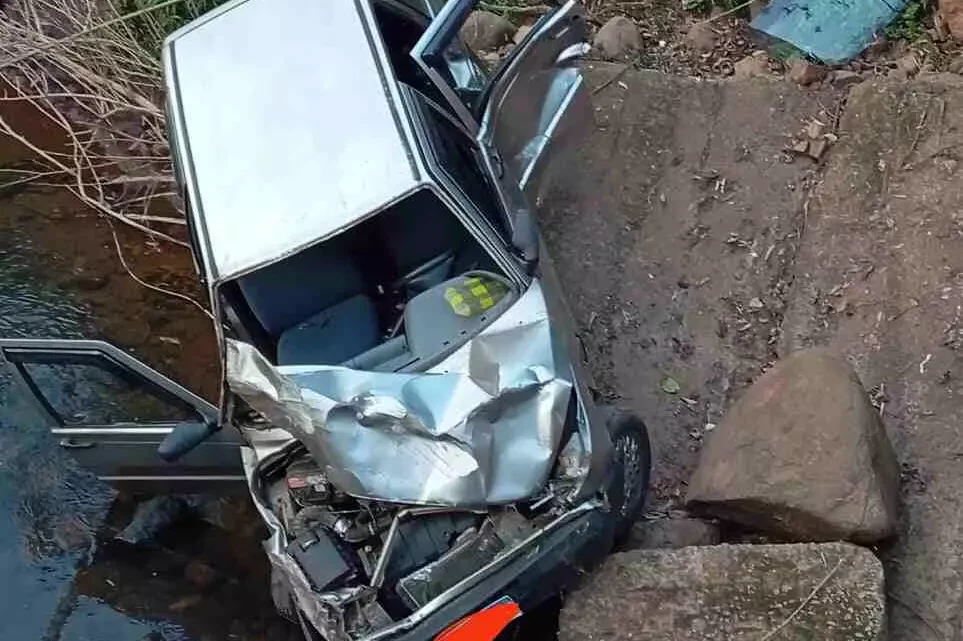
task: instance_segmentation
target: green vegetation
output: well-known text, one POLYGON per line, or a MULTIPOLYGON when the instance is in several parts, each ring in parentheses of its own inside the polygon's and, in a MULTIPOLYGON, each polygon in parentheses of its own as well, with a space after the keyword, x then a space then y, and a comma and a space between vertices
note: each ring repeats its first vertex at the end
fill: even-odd
POLYGON ((174 4, 168 4, 168 0, 113 0, 116 12, 121 15, 126 15, 141 11, 158 5, 167 4, 166 6, 135 16, 125 22, 138 42, 147 50, 159 53, 164 37, 201 15, 224 3, 227 0, 183 0, 174 4))
POLYGON ((889 40, 902 40, 910 42, 920 41, 926 34, 926 27, 925 23, 931 12, 931 5, 929 0, 910 0, 899 17, 887 27, 886 35, 889 40))

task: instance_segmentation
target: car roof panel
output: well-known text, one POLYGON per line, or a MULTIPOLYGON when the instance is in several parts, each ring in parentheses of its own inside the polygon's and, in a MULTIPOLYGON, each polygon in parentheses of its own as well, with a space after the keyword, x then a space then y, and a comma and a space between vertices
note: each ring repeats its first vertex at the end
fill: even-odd
POLYGON ((201 252, 213 280, 224 280, 279 259, 346 228, 420 185, 419 173, 390 66, 383 56, 377 34, 370 31, 364 0, 235 0, 174 33, 165 44, 164 55, 170 106, 170 131, 186 185, 201 252))

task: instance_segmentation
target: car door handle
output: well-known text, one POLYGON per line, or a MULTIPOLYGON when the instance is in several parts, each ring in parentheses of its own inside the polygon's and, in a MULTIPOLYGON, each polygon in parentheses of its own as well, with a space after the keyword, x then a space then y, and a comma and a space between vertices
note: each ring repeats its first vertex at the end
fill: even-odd
POLYGON ((97 444, 94 442, 78 442, 68 438, 63 438, 65 439, 61 439, 59 443, 60 447, 67 449, 88 449, 92 448, 97 444))

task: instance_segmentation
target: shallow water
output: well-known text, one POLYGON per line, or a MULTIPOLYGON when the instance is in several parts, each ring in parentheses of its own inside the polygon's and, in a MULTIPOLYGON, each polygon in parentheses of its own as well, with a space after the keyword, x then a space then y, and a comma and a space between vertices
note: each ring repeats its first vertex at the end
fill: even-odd
MULTIPOLYGON (((113 497, 111 490, 80 469, 59 447, 5 370, 0 372, 0 576, 4 577, 6 598, 0 600, 0 638, 12 639, 75 640, 108 638, 141 638, 156 630, 166 639, 186 638, 182 633, 122 616, 100 601, 77 595, 72 582, 78 566, 92 562, 96 549, 96 530, 105 518, 113 497)), ((0 335, 8 337, 48 336, 62 338, 82 337, 93 332, 88 309, 37 278, 21 254, 23 249, 0 244, 0 335)))
MULTIPOLYGON (((296 639, 295 631, 275 614, 270 599, 267 566, 259 544, 262 532, 247 500, 222 503, 224 529, 188 516, 148 545, 134 547, 113 541, 113 535, 128 522, 138 499, 119 495, 82 469, 64 452, 4 366, 0 365, 0 578, 0 639, 51 641, 150 641, 296 639)), ((116 260, 108 227, 95 214, 84 210, 60 192, 44 191, 0 196, 0 337, 95 338, 111 341, 202 394, 211 395, 217 383, 217 361, 209 319, 192 306, 152 293, 133 282, 116 260)), ((181 250, 153 246, 138 235, 127 242, 128 259, 146 278, 188 291, 194 282, 188 255, 181 250)), ((88 405, 99 400, 88 380, 72 380, 68 406, 88 405)))

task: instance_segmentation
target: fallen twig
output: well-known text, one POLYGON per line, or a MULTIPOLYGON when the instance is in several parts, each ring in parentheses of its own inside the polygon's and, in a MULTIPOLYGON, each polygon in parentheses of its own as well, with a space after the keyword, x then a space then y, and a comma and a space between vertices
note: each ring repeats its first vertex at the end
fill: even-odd
POLYGON ((206 307, 191 297, 185 294, 167 289, 148 283, 136 275, 129 266, 125 259, 116 230, 112 224, 108 221, 111 231, 117 255, 122 266, 131 278, 139 284, 150 290, 186 301, 198 308, 206 315, 213 320, 214 316, 206 307))
POLYGON ((762 637, 758 641, 769 641, 792 621, 812 600, 818 593, 830 580, 839 569, 847 557, 842 557, 837 563, 803 601, 785 620, 762 637))
POLYGON ((920 119, 916 127, 915 134, 910 147, 902 162, 900 164, 900 168, 904 170, 908 169, 912 166, 909 160, 915 152, 920 140, 925 123, 929 113, 930 101, 928 100, 921 115, 920 119))
POLYGON ((599 93, 623 76, 635 63, 639 59, 637 58, 624 64, 615 74, 600 85, 592 90, 592 95, 595 95, 599 93))
POLYGON ((735 13, 747 7, 758 0, 748 0, 740 4, 725 11, 710 17, 695 24, 706 24, 735 13))
POLYGON ((52 40, 12 59, 0 62, 0 69, 17 64, 46 51, 71 42, 95 32, 123 22, 129 21, 137 17, 184 2, 186 0, 166 0, 163 2, 148 6, 133 12, 122 15, 70 34, 62 38, 52 40))

